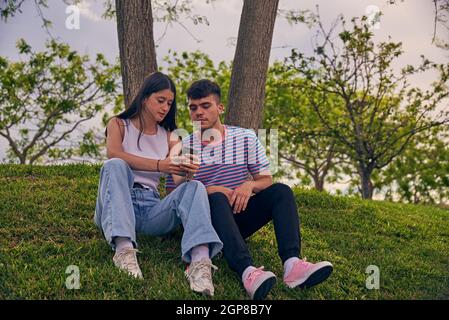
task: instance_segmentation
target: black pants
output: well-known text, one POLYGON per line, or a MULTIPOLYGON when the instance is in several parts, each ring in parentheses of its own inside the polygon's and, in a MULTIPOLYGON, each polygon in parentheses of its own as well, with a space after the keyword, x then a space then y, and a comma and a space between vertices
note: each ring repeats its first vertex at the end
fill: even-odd
POLYGON ((269 222, 273 220, 279 255, 283 263, 289 258, 294 257, 299 257, 300 253, 300 241, 299 218, 295 199, 292 191, 288 185, 276 183, 258 193, 250 198, 246 210, 236 214, 234 214, 227 198, 223 193, 219 192, 213 193, 209 195, 211 211, 212 223, 218 235, 223 243, 223 249, 224 257, 232 270, 242 276, 244 270, 249 266, 254 265, 246 244, 244 240, 253 234, 269 222))

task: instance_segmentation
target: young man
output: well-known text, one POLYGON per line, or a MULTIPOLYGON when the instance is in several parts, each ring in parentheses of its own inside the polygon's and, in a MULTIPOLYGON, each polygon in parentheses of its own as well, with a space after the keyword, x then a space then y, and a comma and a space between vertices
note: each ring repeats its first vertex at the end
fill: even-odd
MULTIPOLYGON (((190 147, 194 153, 201 154, 201 165, 193 179, 204 183, 209 197, 212 223, 223 244, 224 256, 231 269, 238 273, 247 292, 251 299, 264 299, 276 281, 276 276, 262 267, 256 268, 251 257, 244 239, 248 238, 273 219, 279 254, 284 266, 283 282, 290 288, 302 288, 314 286, 328 278, 333 270, 332 263, 325 261, 314 264, 300 258, 300 239, 299 218, 293 192, 287 185, 277 183, 273 184, 265 151, 253 131, 239 127, 223 125, 219 117, 224 111, 224 106, 220 103, 221 92, 218 85, 208 80, 200 80, 192 84, 187 93, 188 97, 191 120, 200 123, 200 130, 183 139, 183 148, 190 147)), ((170 177, 167 181, 168 192, 177 186, 170 177)))

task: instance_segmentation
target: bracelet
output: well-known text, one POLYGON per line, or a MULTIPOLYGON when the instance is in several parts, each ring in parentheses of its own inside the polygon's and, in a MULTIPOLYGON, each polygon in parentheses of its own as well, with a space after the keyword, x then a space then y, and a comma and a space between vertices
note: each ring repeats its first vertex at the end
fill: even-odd
POLYGON ((161 159, 157 160, 157 172, 160 172, 159 168, 159 164, 160 160, 161 159))

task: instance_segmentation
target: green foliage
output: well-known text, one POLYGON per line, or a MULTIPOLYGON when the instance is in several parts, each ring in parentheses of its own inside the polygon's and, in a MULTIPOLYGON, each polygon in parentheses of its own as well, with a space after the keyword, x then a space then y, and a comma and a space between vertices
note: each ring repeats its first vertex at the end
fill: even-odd
MULTIPOLYGON (((191 0, 173 1, 169 1, 153 0, 152 3, 153 17, 154 21, 159 22, 172 23, 176 22, 180 22, 181 17, 185 17, 192 21, 195 25, 202 24, 209 25, 209 22, 206 16, 202 16, 192 13, 194 7, 191 0)), ((116 11, 115 4, 113 0, 104 0, 103 4, 105 9, 103 16, 106 19, 113 19, 116 15, 116 11)), ((206 4, 214 2, 216 0, 205 0, 206 4)), ((71 0, 74 1, 79 2, 79 0, 71 0)))
MULTIPOLYGON (((18 13, 21 13, 21 7, 24 2, 24 0, 2 0, 0 4, 0 19, 4 20, 6 22, 10 16, 11 17, 12 17, 18 13)), ((40 4, 46 5, 46 0, 38 0, 40 4)))
POLYGON ((426 134, 420 134, 401 155, 384 170, 379 177, 381 185, 385 185, 387 190, 386 193, 392 198, 394 194, 399 195, 399 200, 414 203, 427 203, 434 204, 447 202, 449 198, 449 149, 447 146, 449 139, 449 132, 437 128, 426 134))
MULTIPOLYGON (((87 165, 41 166, 0 165, 0 289, 0 299, 189 299, 211 299, 192 293, 183 273, 185 267, 180 258, 181 230, 165 238, 138 235, 140 253, 138 257, 145 279, 139 282, 119 271, 112 262, 113 253, 93 221, 100 166, 87 165), (76 265, 80 270, 80 290, 70 290, 65 287, 66 267, 76 265)), ((325 283, 308 290, 289 290, 279 280, 267 299, 297 300, 312 299, 449 299, 449 266, 449 211, 427 206, 407 205, 331 196, 325 193, 294 188, 301 220, 302 253, 309 261, 328 260, 335 265, 334 273, 325 283), (368 275, 365 270, 370 264, 380 267, 380 290, 368 290, 365 285, 368 275)), ((256 264, 265 266, 281 279, 283 268, 277 253, 273 227, 270 223, 247 241, 256 264)), ((213 276, 216 291, 213 299, 248 299, 235 274, 230 269, 222 257, 216 257, 213 262, 220 268, 213 276)))
POLYGON ((361 191, 364 198, 371 198, 373 189, 371 178, 374 172, 387 166, 405 150, 416 134, 428 131, 432 128, 449 123, 449 110, 440 107, 449 95, 447 84, 449 76, 449 64, 436 64, 423 57, 420 66, 404 66, 399 73, 394 71, 393 64, 402 53, 401 43, 389 42, 375 43, 367 18, 353 19, 351 28, 347 28, 345 20, 341 17, 340 25, 342 29, 339 33, 339 40, 335 40, 333 29, 326 31, 319 20, 317 26, 319 31, 314 48, 314 55, 307 56, 295 49, 288 60, 291 67, 296 69, 303 78, 307 80, 304 84, 304 92, 307 96, 312 110, 317 116, 328 137, 333 137, 340 147, 342 153, 348 157, 360 176, 361 191), (408 81, 409 77, 431 70, 435 71, 440 75, 429 90, 411 87, 408 81), (330 108, 324 102, 335 101, 334 107, 330 108))
POLYGON ((92 134, 85 136, 82 142, 73 141, 75 135, 81 128, 81 124, 101 113, 108 104, 113 103, 119 96, 120 87, 119 82, 120 70, 118 65, 111 65, 101 53, 97 55, 95 61, 91 62, 88 56, 82 56, 65 44, 53 40, 46 43, 46 51, 40 52, 33 52, 31 47, 21 38, 17 43, 17 48, 20 54, 25 55, 21 62, 11 62, 5 57, 0 57, 0 135, 7 139, 9 146, 8 157, 11 162, 32 163, 43 160, 45 156, 56 157, 70 157, 74 155, 95 154, 92 143, 92 134), (80 146, 84 148, 90 148, 88 153, 85 149, 79 152, 80 146))
POLYGON ((197 80, 204 79, 208 79, 216 82, 220 85, 222 94, 222 103, 226 105, 229 88, 231 69, 230 63, 221 62, 216 66, 207 54, 197 51, 188 53, 186 52, 179 53, 170 51, 168 55, 164 59, 168 66, 166 71, 162 68, 175 82, 177 87, 177 98, 178 109, 177 124, 179 128, 183 128, 192 133, 193 126, 189 115, 189 111, 187 103, 187 91, 191 83, 197 80))
MULTIPOLYGON (((10 17, 13 17, 19 13, 23 13, 21 9, 23 4, 26 0, 3 0, 0 4, 0 20, 7 22, 10 17)), ((40 17, 42 21, 42 28, 44 28, 49 35, 49 29, 52 25, 52 22, 48 19, 47 19, 43 13, 43 9, 48 8, 48 0, 33 0, 37 13, 40 17)))
MULTIPOLYGON (((269 69, 267 79, 264 115, 264 128, 279 129, 279 152, 281 159, 287 160, 293 169, 288 171, 297 173, 295 178, 299 178, 303 185, 308 185, 313 181, 315 188, 319 190, 323 189, 325 181, 332 182, 337 179, 339 170, 336 165, 339 161, 336 143, 326 135, 325 129, 321 123, 319 118, 313 111, 305 91, 308 90, 307 80, 302 77, 297 70, 290 68, 279 62, 275 62, 269 69)), ((330 96, 328 101, 321 101, 322 106, 330 113, 338 101, 332 101, 330 96)))

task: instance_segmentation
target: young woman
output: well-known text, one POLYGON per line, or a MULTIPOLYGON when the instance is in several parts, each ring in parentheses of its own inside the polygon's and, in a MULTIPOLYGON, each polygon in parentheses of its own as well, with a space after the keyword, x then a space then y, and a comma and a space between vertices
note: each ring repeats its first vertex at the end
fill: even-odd
POLYGON ((110 120, 107 126, 107 160, 101 169, 95 215, 95 222, 115 252, 113 259, 114 264, 137 278, 143 278, 136 256, 137 249, 136 232, 156 236, 167 234, 182 223, 184 230, 181 244, 182 260, 191 264, 185 272, 192 290, 208 295, 214 295, 214 289, 211 276, 211 268, 217 269, 212 264, 210 259, 220 251, 223 245, 211 224, 210 210, 206 188, 197 181, 185 181, 169 195, 161 200, 158 190, 159 179, 162 174, 177 174, 176 179, 181 179, 178 175, 193 175, 198 169, 198 165, 175 161, 170 152, 177 143, 170 141, 170 132, 176 129, 175 119, 176 113, 176 89, 172 80, 165 74, 156 72, 146 78, 130 106, 123 112, 110 120))

